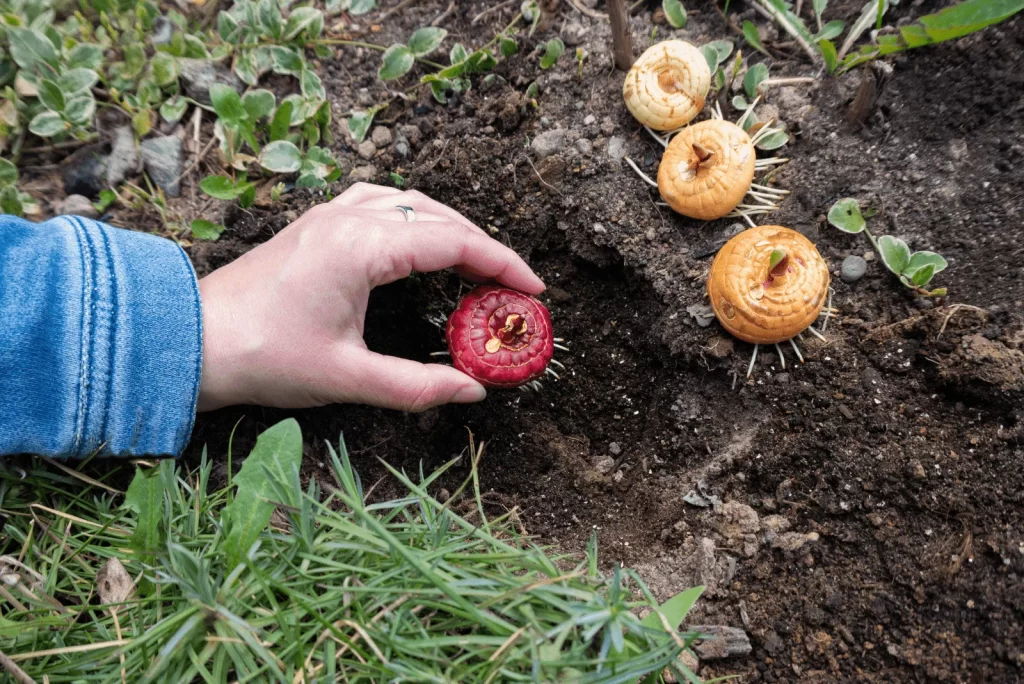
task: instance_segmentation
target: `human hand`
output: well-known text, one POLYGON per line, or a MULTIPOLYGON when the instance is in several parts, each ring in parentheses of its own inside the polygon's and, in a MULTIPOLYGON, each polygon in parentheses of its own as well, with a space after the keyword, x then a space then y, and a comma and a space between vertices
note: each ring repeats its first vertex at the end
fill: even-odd
POLYGON ((369 293, 373 288, 408 276, 412 271, 429 272, 451 267, 470 280, 495 280, 511 288, 537 295, 545 286, 516 253, 491 238, 462 215, 416 191, 403 191, 358 182, 331 202, 314 207, 269 240, 199 281, 204 321, 203 362, 198 411, 205 411, 239 403, 289 408, 353 402, 417 412, 447 402, 465 403, 482 400, 487 392, 478 382, 449 366, 416 362, 369 352, 362 337, 369 293), (414 208, 415 222, 408 222, 398 205, 414 208))

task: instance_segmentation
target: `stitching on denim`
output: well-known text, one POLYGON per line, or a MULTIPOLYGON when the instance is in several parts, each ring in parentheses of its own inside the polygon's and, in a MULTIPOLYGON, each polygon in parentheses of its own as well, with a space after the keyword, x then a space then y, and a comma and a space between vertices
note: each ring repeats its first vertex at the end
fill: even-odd
MULTIPOLYGON (((92 233, 84 219, 77 217, 71 218, 81 226, 83 235, 88 246, 91 259, 89 289, 94 294, 90 296, 88 312, 88 327, 89 335, 87 356, 82 372, 85 379, 83 386, 85 393, 85 399, 83 421, 83 442, 79 444, 79 448, 88 447, 88 440, 84 439, 89 436, 89 419, 92 407, 91 394, 91 388, 95 353, 96 331, 98 312, 98 304, 95 292, 98 285, 98 273, 99 269, 98 256, 92 233)), ((76 456, 83 455, 75 451, 76 456)))
POLYGON ((181 257, 185 263, 185 269, 189 276, 194 310, 194 319, 196 323, 197 346, 196 361, 194 368, 194 376, 192 384, 192 399, 187 427, 178 440, 181 444, 175 444, 175 455, 180 456, 191 435, 195 423, 196 411, 201 380, 203 353, 203 324, 201 299, 198 284, 198 279, 193 266, 185 251, 179 245, 177 248, 181 257))
POLYGON ((106 395, 103 407, 103 416, 99 435, 102 440, 107 440, 107 430, 113 398, 113 385, 117 355, 116 344, 119 314, 116 270, 109 237, 102 224, 97 226, 108 261, 110 280, 110 289, 111 321, 108 333, 108 347, 109 361, 107 369, 107 384, 106 395))
POLYGON ((89 299, 91 289, 91 262, 87 257, 90 250, 84 229, 71 219, 56 219, 58 225, 63 224, 70 229, 78 245, 82 276, 82 301, 79 380, 79 388, 75 422, 75 433, 69 456, 77 456, 83 442, 88 403, 88 379, 91 314, 89 299))

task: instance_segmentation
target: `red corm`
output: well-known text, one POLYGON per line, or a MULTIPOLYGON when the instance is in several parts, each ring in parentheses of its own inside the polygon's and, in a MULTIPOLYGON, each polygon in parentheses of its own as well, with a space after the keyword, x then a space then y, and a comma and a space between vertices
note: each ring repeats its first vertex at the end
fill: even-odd
POLYGON ((449 318, 446 328, 446 336, 451 357, 456 368, 472 377, 486 387, 497 388, 519 387, 543 375, 553 355, 554 342, 550 316, 546 307, 535 298, 510 289, 492 286, 480 286, 465 295, 449 318))

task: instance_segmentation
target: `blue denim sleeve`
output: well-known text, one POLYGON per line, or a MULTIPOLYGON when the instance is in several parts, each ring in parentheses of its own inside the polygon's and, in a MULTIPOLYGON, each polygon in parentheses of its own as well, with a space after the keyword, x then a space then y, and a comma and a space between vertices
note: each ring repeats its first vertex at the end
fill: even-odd
POLYGON ((104 457, 179 456, 191 434, 201 374, 202 316, 196 276, 184 251, 175 243, 150 235, 117 229, 95 221, 69 215, 38 224, 0 214, 0 455, 30 453, 63 458, 83 458, 95 452, 104 457))

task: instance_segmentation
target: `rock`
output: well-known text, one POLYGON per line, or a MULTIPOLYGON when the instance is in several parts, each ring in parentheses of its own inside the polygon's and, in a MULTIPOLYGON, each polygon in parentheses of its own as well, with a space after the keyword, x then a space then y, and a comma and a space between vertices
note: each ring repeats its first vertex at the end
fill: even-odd
POLYGON ((746 656, 752 652, 752 646, 748 636, 744 630, 739 628, 719 625, 691 625, 689 630, 710 636, 709 638, 699 642, 694 649, 702 660, 710 660, 746 656))
POLYGON ((354 181, 371 182, 377 175, 377 168, 373 165, 366 165, 355 168, 350 175, 354 181))
POLYGON ((625 144, 625 139, 619 136, 613 136, 608 140, 607 153, 610 158, 614 160, 620 160, 626 155, 625 144))
POLYGON ((602 134, 606 136, 610 136, 614 133, 616 126, 613 120, 609 117, 605 117, 602 121, 601 126, 601 130, 602 134))
POLYGON ((967 156, 969 149, 967 141, 961 138, 950 140, 948 151, 950 158, 957 162, 962 162, 967 156))
POLYGON ((133 131, 129 125, 119 127, 114 130, 111 149, 106 161, 106 180, 108 186, 118 186, 126 177, 137 174, 140 169, 140 158, 133 131))
POLYGON ((565 44, 569 46, 576 46, 583 43, 590 28, 584 26, 579 22, 575 20, 570 20, 562 27, 562 38, 565 44))
POLYGON ((585 156, 590 155, 592 151, 592 144, 590 140, 585 138, 580 138, 574 143, 575 147, 579 153, 585 156))
POLYGON ((908 471, 911 476, 916 479, 926 479, 926 472, 924 467, 920 460, 914 459, 909 466, 908 471))
POLYGON ((764 638, 762 644, 766 651, 771 655, 778 653, 784 648, 784 642, 777 632, 773 630, 770 630, 764 638))
POLYGON ((697 323, 699 327, 708 327, 715 319, 715 315, 711 307, 705 304, 694 304, 687 307, 686 311, 697 323))
POLYGON ((413 147, 420 143, 422 136, 422 132, 418 126, 411 124, 404 124, 399 129, 399 134, 407 140, 413 147))
POLYGON ((866 272, 867 267, 867 263, 863 257, 856 255, 849 255, 842 261, 840 276, 843 281, 847 283, 854 283, 863 277, 866 272))
POLYGON ((787 372, 782 372, 777 374, 774 378, 775 384, 787 384, 790 382, 791 378, 790 374, 787 372))
POLYGON ((583 124, 587 126, 592 125, 596 122, 596 118, 593 114, 589 114, 583 119, 583 124))
POLYGON ((772 548, 788 551, 795 551, 801 548, 809 542, 817 541, 820 538, 817 532, 806 533, 786 532, 776 536, 770 541, 772 548))
POLYGON ((377 126, 372 130, 371 137, 372 142, 379 148, 384 148, 391 144, 393 136, 391 130, 385 126, 377 126))
POLYGON ((613 458, 609 457, 605 457, 600 459, 595 467, 598 473, 604 475, 609 473, 614 466, 615 462, 613 458))
POLYGON ((400 133, 394 144, 394 149, 396 154, 403 158, 408 158, 411 152, 408 140, 403 136, 400 133))
POLYGON ((567 129, 554 129, 537 135, 531 142, 531 148, 538 159, 543 159, 552 155, 559 151, 565 143, 567 133, 567 129))
POLYGON ((706 355, 717 359, 723 359, 728 357, 734 352, 734 343, 731 338, 719 336, 715 335, 708 339, 707 344, 703 349, 706 355))
POLYGON ((370 140, 365 140, 357 146, 357 150, 358 154, 362 159, 369 160, 375 156, 377 149, 375 144, 370 140))
POLYGON ((151 43, 155 46, 169 43, 172 37, 173 25, 171 21, 166 16, 158 16, 153 21, 150 36, 151 43))
POLYGON ((567 163, 563 157, 559 155, 552 155, 540 161, 536 166, 537 173, 544 182, 552 186, 562 180, 568 167, 567 163))
POLYGON ((98 218, 98 213, 92 203, 87 197, 77 194, 72 194, 64 199, 61 203, 57 205, 56 209, 57 215, 70 215, 79 216, 87 218, 98 218))
POLYGON ((180 177, 182 170, 182 140, 176 136, 166 136, 143 140, 140 146, 144 167, 151 180, 170 197, 178 197, 180 193, 180 177))
POLYGON ((92 145, 79 150, 69 157, 62 172, 64 190, 67 195, 81 195, 90 198, 97 198, 100 192, 107 187, 105 179, 106 163, 106 156, 102 153, 103 145, 92 145))
POLYGON ((611 442, 608 446, 609 453, 613 455, 613 456, 617 456, 621 454, 622 450, 620 445, 616 442, 611 442))
POLYGON ((600 234, 607 234, 607 229, 600 223, 594 223, 592 228, 595 233, 600 234))
POLYGON ((184 85, 186 94, 201 103, 207 105, 211 104, 209 90, 213 84, 218 83, 231 87, 238 92, 245 86, 231 70, 217 64, 210 60, 189 58, 179 58, 180 75, 184 85))
POLYGON ((738 551, 746 557, 751 558, 757 554, 758 548, 757 534, 761 529, 758 515, 754 509, 748 505, 737 502, 730 501, 718 508, 716 512, 718 517, 715 523, 715 528, 724 539, 727 547, 738 551))

